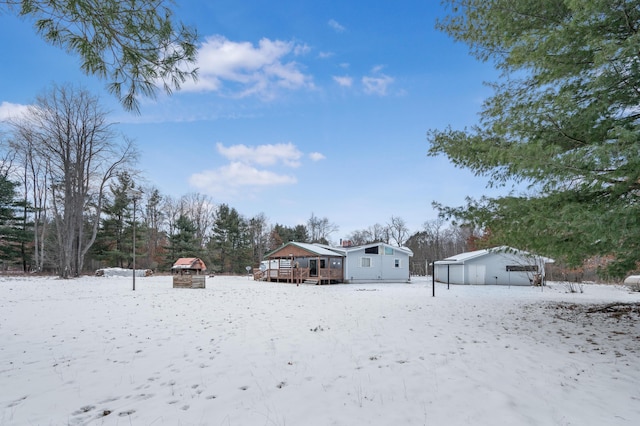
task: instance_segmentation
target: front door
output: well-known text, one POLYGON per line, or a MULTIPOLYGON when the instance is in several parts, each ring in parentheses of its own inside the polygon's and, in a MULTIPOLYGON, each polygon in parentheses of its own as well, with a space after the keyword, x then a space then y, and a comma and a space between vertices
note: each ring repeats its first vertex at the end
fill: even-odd
POLYGON ((310 259, 309 262, 309 271, 310 277, 316 277, 318 276, 318 272, 317 265, 318 267, 317 260, 317 259, 310 259))

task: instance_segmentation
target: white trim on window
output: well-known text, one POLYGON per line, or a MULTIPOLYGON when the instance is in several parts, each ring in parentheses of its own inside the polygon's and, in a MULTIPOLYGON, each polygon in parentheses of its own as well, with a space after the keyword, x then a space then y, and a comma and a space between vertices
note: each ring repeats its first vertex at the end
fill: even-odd
POLYGON ((370 257, 361 257, 360 260, 360 267, 365 268, 373 267, 372 266, 372 258, 370 257))
POLYGON ((401 259, 397 258, 395 259, 394 260, 394 264, 395 268, 400 268, 401 266, 401 259))

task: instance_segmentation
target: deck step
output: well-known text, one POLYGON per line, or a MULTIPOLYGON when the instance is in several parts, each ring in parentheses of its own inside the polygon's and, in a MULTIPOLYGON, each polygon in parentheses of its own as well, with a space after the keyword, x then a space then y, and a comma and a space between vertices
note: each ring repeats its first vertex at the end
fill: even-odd
POLYGON ((318 280, 316 279, 305 279, 304 282, 306 284, 313 284, 317 285, 318 284, 318 280))

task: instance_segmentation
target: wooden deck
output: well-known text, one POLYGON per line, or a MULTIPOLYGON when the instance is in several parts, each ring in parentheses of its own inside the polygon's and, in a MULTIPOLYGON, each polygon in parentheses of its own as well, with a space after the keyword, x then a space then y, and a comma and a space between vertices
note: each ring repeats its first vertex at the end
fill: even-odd
POLYGON ((310 268, 289 268, 269 269, 262 271, 258 268, 253 269, 254 280, 260 281, 292 283, 299 284, 305 283, 308 284, 334 284, 343 282, 343 275, 342 270, 325 268, 320 268, 317 274, 312 276, 310 268))

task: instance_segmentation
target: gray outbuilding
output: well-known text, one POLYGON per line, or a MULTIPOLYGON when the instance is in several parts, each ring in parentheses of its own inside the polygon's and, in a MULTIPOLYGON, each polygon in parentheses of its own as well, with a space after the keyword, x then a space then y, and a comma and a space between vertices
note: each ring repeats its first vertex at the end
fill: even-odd
POLYGON ((551 259, 506 246, 492 248, 463 253, 438 261, 434 262, 434 277, 436 281, 444 283, 472 285, 542 285, 545 281, 545 264, 555 262, 551 259))

